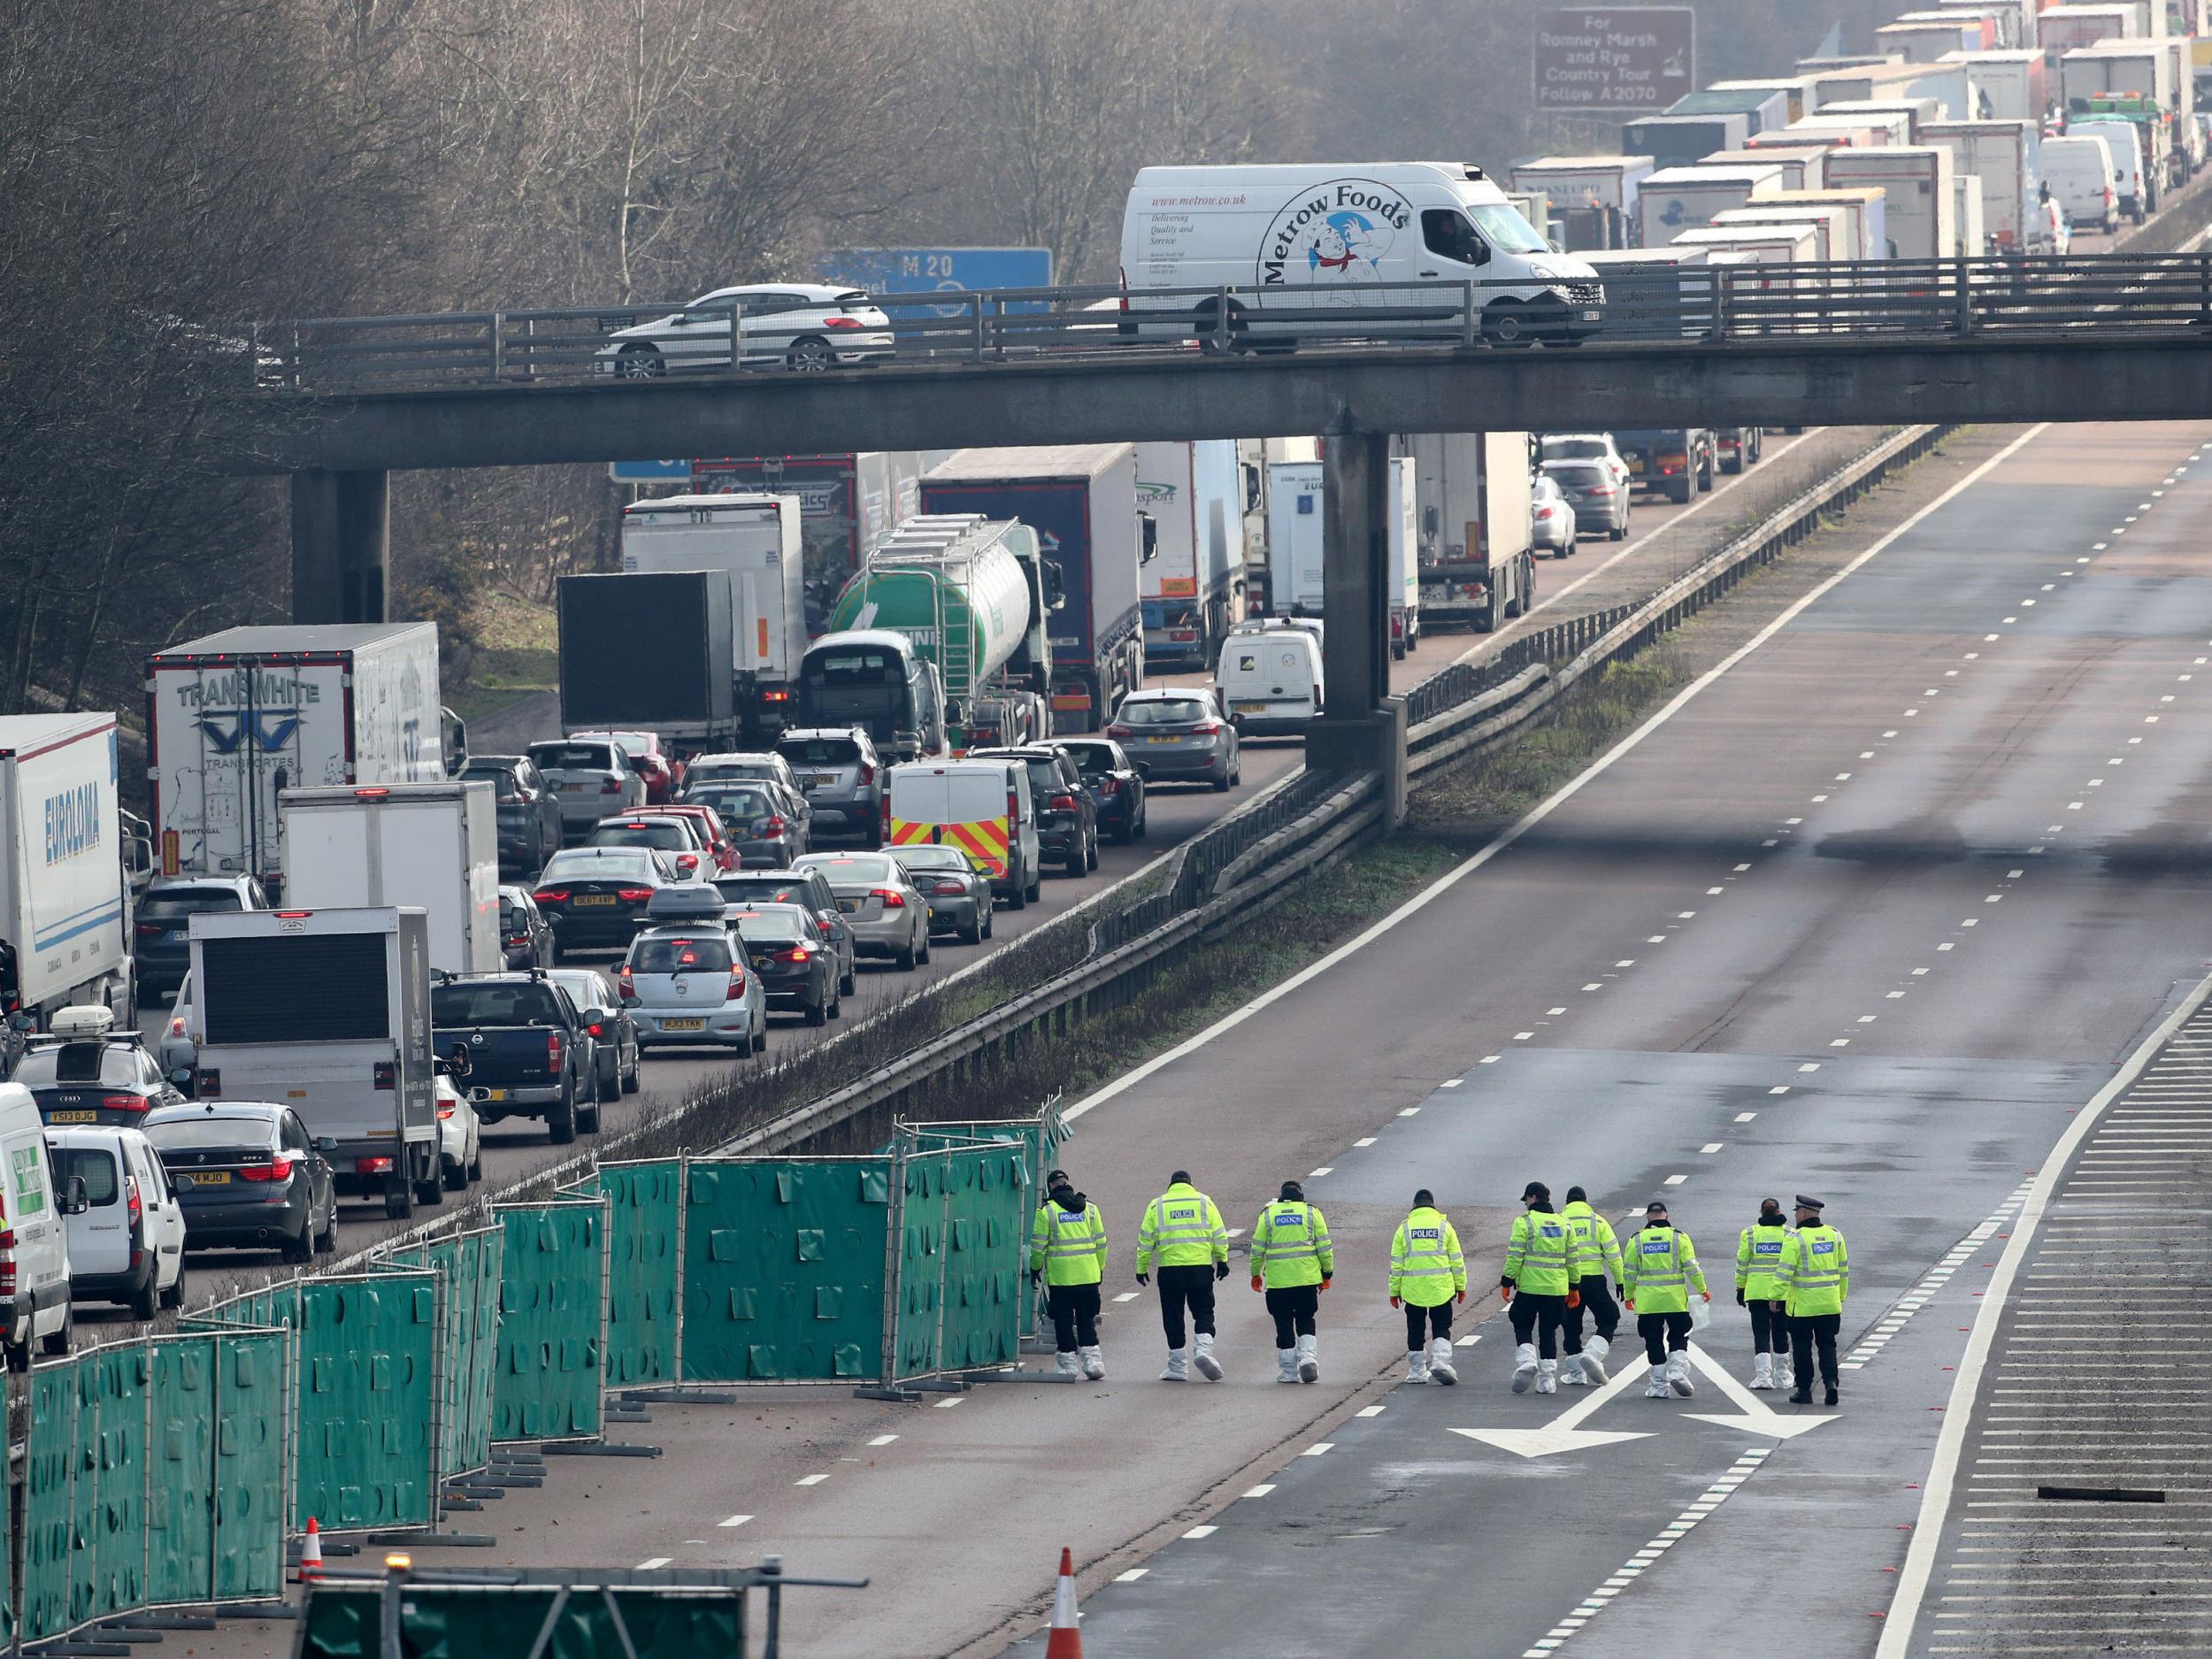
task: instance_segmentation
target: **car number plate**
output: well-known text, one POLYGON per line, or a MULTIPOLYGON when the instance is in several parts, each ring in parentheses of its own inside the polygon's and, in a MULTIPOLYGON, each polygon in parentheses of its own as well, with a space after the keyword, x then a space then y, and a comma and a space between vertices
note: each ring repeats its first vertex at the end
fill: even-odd
POLYGON ((860 899, 840 896, 836 902, 838 910, 842 913, 849 914, 857 912, 861 906, 860 899))
POLYGON ((1265 712, 1268 705, 1264 703, 1241 702, 1233 705, 1234 710, 1239 713, 1253 714, 1265 712))
POLYGON ((828 775, 810 775, 803 780, 802 787, 808 789, 826 788, 835 782, 834 777, 828 775))
POLYGON ((1147 741, 1152 744, 1170 744, 1178 742, 1181 741, 1179 737, 1171 735, 1153 735, 1148 737, 1147 741))
POLYGON ((233 1175, 228 1171, 189 1173, 188 1178, 195 1187, 223 1186, 231 1184, 233 1175))
POLYGON ((594 786, 588 786, 581 781, 565 781, 561 787, 562 792, 565 794, 583 794, 594 789, 594 786))
POLYGON ((77 1124, 92 1124, 96 1122, 97 1115, 96 1111, 81 1110, 50 1111, 46 1116, 46 1122, 51 1125, 77 1124))
POLYGON ((611 895, 580 894, 574 896, 572 902, 576 906, 611 906, 617 902, 615 896, 611 895))
POLYGON ((504 1102, 509 1092, 502 1088, 488 1088, 483 1091, 485 1100, 488 1102, 504 1102))
POLYGON ((1645 459, 1640 456, 1634 456, 1628 458, 1629 470, 1632 475, 1641 475, 1645 470, 1645 459))
POLYGON ((705 1023, 704 1018, 668 1018, 661 1021, 663 1030, 689 1032, 703 1030, 705 1023))

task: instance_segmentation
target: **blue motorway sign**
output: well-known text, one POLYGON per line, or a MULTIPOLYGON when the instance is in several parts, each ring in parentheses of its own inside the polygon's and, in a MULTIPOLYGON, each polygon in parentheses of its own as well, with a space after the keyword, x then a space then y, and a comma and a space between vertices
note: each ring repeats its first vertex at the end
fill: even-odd
POLYGON ((615 461, 610 465, 610 475, 614 481, 623 483, 688 482, 692 476, 692 462, 689 458, 615 461))
POLYGON ((1015 248, 886 249, 845 250, 823 256, 819 269, 824 281, 848 283, 885 296, 1051 287, 1053 257, 1049 249, 1015 248))

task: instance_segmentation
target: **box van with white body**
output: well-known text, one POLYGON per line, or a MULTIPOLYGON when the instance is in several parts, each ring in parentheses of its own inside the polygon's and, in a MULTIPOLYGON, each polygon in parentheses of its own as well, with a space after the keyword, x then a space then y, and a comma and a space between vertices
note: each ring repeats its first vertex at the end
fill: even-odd
MULTIPOLYGON (((1285 556, 1278 572, 1277 614, 1320 617, 1325 612, 1324 535, 1325 467, 1317 462, 1279 465, 1269 469, 1271 517, 1278 516, 1284 527, 1278 544, 1285 556)), ((1412 457, 1393 457, 1387 511, 1389 531, 1388 561, 1393 657, 1401 659, 1419 639, 1419 598, 1417 465, 1412 457)))
POLYGON ((2136 126, 2128 120, 2081 118, 2070 120, 2066 130, 2069 136, 2090 136, 2102 142, 2111 156, 2117 211, 2139 225, 2146 222, 2154 192, 2146 174, 2146 163, 2141 134, 2136 126))
POLYGON ((1945 61, 1964 70, 1970 88, 1970 109, 1982 112, 1970 119, 2022 119, 2040 123, 2048 111, 2047 69, 2042 52, 2032 49, 1951 54, 1945 61))
POLYGON ((949 845, 959 848, 976 868, 988 872, 993 894, 1018 911, 1041 893, 1041 856, 1027 766, 1018 759, 978 758, 909 763, 889 768, 886 794, 887 843, 891 849, 920 845, 949 845))
POLYGON ((142 1130, 126 1125, 50 1128, 47 1135, 55 1174, 65 1191, 73 1178, 84 1181, 87 1208, 65 1217, 73 1300, 124 1304, 139 1320, 151 1320, 162 1307, 181 1307, 185 1293, 183 1254, 187 1231, 183 1210, 158 1156, 142 1130))
POLYGON ((1542 335, 1586 337, 1601 325, 1602 294, 1586 264, 1553 251, 1479 167, 1461 164, 1422 162, 1145 168, 1128 196, 1121 248, 1122 280, 1130 303, 1125 326, 1145 338, 1188 340, 1195 310, 1202 342, 1220 347, 1248 340, 1458 334, 1457 296, 1436 290, 1437 320, 1367 321, 1362 311, 1426 304, 1426 296, 1405 284, 1475 283, 1486 339, 1518 345, 1542 335), (1232 288, 1225 328, 1206 329, 1225 301, 1205 290, 1232 288))
POLYGON ((1546 191, 1555 215, 1566 229, 1565 245, 1575 250, 1623 246, 1632 234, 1641 182, 1655 169, 1653 157, 1636 156, 1553 156, 1514 165, 1510 178, 1517 189, 1546 191))
POLYGON ((1857 250, 1846 245, 1851 234, 1844 208, 1833 205, 1793 205, 1772 207, 1763 204, 1727 211, 1717 216, 1710 230, 1732 231, 1778 226, 1814 229, 1816 235, 1811 258, 1824 262, 1854 257, 1857 250))
POLYGON ((1830 180, 1840 186, 1883 188, 1886 201, 1886 223, 1891 257, 1912 261, 1952 257, 1956 249, 1953 155, 1947 147, 1895 146, 1886 149, 1843 154, 1831 158, 1830 180))
POLYGON ((1709 226, 1715 214, 1785 188, 1785 171, 1777 164, 1730 168, 1699 165, 1668 169, 1650 175, 1640 194, 1640 232, 1641 245, 1647 248, 1663 245, 1682 231, 1709 226))
POLYGON ((1780 208, 1796 206, 1839 206, 1844 210, 1848 230, 1838 245, 1842 250, 1837 257, 1845 259, 1873 259, 1888 257, 1886 234, 1886 197, 1879 187, 1842 187, 1831 184, 1816 190, 1785 192, 1763 199, 1762 205, 1780 208))
POLYGON ((47 1355, 67 1353, 73 1324, 66 1221, 86 1207, 86 1195, 75 1182, 57 1181, 39 1110, 30 1089, 15 1083, 0 1084, 0 1271, 12 1292, 0 1292, 0 1338, 10 1370, 27 1370, 34 1337, 47 1355))
POLYGON ((1322 644, 1314 635, 1299 627, 1277 626, 1261 631, 1234 633, 1225 644, 1217 665, 1217 700, 1241 738, 1275 734, 1302 735, 1309 724, 1323 711, 1325 695, 1322 644))
MULTIPOLYGON (((20 714, 0 718, 0 1018, 18 1012, 37 1022, 72 1004, 101 1004, 131 1017, 133 890, 125 868, 126 840, 118 795, 117 722, 113 714, 20 714)), ((0 1073, 4 1073, 6 1044, 0 1041, 0 1073)))
POLYGON ((504 966, 498 893, 496 807, 488 783, 452 783, 285 790, 280 797, 289 887, 287 907, 322 910, 355 907, 418 906, 426 912, 432 970, 457 974, 495 972, 504 966))
POLYGON ((1888 120, 1899 115, 1905 117, 1906 126, 1901 142, 1922 143, 1921 128, 1925 122, 1945 119, 1944 106, 1939 99, 1897 95, 1863 99, 1847 100, 1824 106, 1823 116, 1839 119, 1888 120))
POLYGON ((1754 166, 1771 166, 1781 170, 1781 188, 1789 190, 1819 185, 1824 177, 1823 163, 1830 146, 1815 142, 1778 142, 1770 147, 1718 152, 1699 163, 1702 166, 1738 168, 1754 166))
POLYGON ((2117 182, 2110 149, 2094 134, 2084 134, 2044 139, 2040 146, 2039 163, 2044 182, 2048 184, 2073 233, 2099 229, 2108 234, 2117 231, 2119 212, 2117 182))
POLYGON ((2039 130, 2036 123, 2019 119, 1928 123, 1922 131, 1927 142, 1945 145, 1952 150, 1959 176, 1974 183, 1979 193, 1983 230, 1994 252, 2008 254, 2025 253, 2031 238, 2030 211, 2039 177, 2039 130))

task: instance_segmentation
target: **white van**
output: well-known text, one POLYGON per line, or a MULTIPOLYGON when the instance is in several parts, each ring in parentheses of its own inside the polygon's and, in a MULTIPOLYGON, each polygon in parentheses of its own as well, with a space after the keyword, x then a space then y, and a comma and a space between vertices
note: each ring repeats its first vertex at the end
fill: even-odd
POLYGON ((113 1302, 129 1307, 137 1320, 152 1320, 160 1308, 181 1307, 185 1293, 184 1249, 187 1228, 182 1205, 168 1179, 161 1158, 142 1130, 125 1126, 75 1126, 48 1131, 52 1165, 65 1192, 73 1178, 83 1181, 88 1208, 65 1217, 73 1300, 113 1302))
POLYGON ((1465 164, 1418 163, 1148 167, 1139 173, 1126 205, 1120 262, 1129 332, 1146 338, 1190 339, 1194 311, 1201 343, 1217 350, 1264 339, 1459 334, 1459 296, 1400 285, 1478 283, 1484 336, 1496 345, 1525 345, 1539 338, 1573 342, 1599 331, 1604 294, 1594 271, 1580 259, 1555 252, 1480 169, 1465 164), (1438 317, 1366 321, 1363 310, 1422 306, 1433 301, 1438 317), (1210 326, 1228 291, 1226 332, 1210 326), (1269 311, 1296 313, 1270 321, 1269 311))
POLYGON ((1304 629, 1283 626, 1256 633, 1233 632, 1225 643, 1217 666, 1217 698, 1240 735, 1302 734, 1309 723, 1322 712, 1325 697, 1321 641, 1304 629))
POLYGON ((2109 235, 2118 228, 2117 193, 2110 151, 2100 139, 2085 134, 2043 139, 2038 166, 2073 232, 2100 229, 2109 235))
POLYGON ((951 845, 961 849, 974 867, 990 874, 992 892, 1018 911, 1040 896, 1041 857, 1027 767, 1018 760, 979 757, 940 762, 921 761, 895 765, 887 773, 884 808, 887 849, 921 845, 951 845))
POLYGON ((61 1355, 69 1351, 73 1323, 66 1221, 88 1207, 84 1188, 77 1180, 58 1187, 37 1103, 27 1087, 0 1082, 0 1337, 10 1369, 27 1370, 34 1337, 46 1354, 61 1355))
POLYGON ((2111 154, 2117 211, 2139 226, 2145 222, 2151 206, 2141 136, 2134 124, 2124 120, 2081 119, 2069 121, 2067 136, 2092 136, 2101 142, 2111 154))

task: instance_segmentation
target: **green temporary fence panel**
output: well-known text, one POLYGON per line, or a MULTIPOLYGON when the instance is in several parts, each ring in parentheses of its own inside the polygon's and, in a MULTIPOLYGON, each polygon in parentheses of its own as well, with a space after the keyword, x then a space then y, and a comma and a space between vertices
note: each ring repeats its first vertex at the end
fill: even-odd
POLYGON ((890 1161, 871 1157, 811 1160, 692 1160, 687 1167, 682 1259, 683 1314, 682 1379, 688 1382, 869 1382, 881 1379, 890 1161))
POLYGON ((225 1601, 267 1599, 284 1594, 284 1537, 288 1524, 285 1497, 292 1448, 297 1443, 294 1402, 287 1388, 296 1350, 294 1333, 288 1330, 219 1333, 211 1338, 215 1399, 212 1418, 213 1463, 211 1552, 215 1600, 225 1601))
MULTIPOLYGON (((442 1586, 413 1582, 401 1601, 401 1648, 408 1655, 431 1659, 602 1659, 633 1654, 636 1659, 702 1659, 702 1655, 738 1655, 747 1651, 743 1602, 738 1595, 686 1589, 580 1589, 566 1596, 541 1647, 538 1640, 563 1593, 553 1586, 442 1586)), ((297 1659, 381 1659, 381 1594, 379 1586, 324 1585, 310 1595, 296 1652, 297 1659)))
POLYGON ((79 1461, 77 1368, 74 1360, 35 1367, 29 1379, 30 1416, 23 1499, 24 1532, 20 1621, 22 1640, 32 1642, 59 1636, 73 1628, 71 1585, 76 1532, 73 1473, 79 1461))
POLYGON ((433 1370, 437 1332, 437 1277, 429 1271, 390 1272, 357 1278, 303 1279, 297 1284, 293 1526, 303 1529, 311 1517, 325 1531, 430 1524, 434 1488, 433 1370))
MULTIPOLYGON (((147 1449, 156 1501, 149 1504, 146 1517, 146 1601, 153 1606, 206 1600, 213 1592, 215 1440, 218 1414, 215 1363, 217 1339, 213 1334, 156 1338, 149 1343, 152 1427, 147 1449)), ((281 1480, 280 1469, 269 1495, 273 1531, 281 1532, 273 1515, 281 1480)))
POLYGON ((678 1246, 681 1217, 682 1163, 676 1160, 603 1165, 596 1172, 597 1190, 609 1200, 609 1279, 606 1386, 615 1387, 672 1384, 677 1379, 679 1295, 678 1246))
POLYGON ((604 1201, 559 1200, 496 1207, 503 1230, 498 1362, 492 1389, 494 1440, 590 1438, 602 1433, 607 1260, 604 1201))
POLYGON ((438 1475, 442 1479, 486 1466, 491 1444, 493 1383, 499 1356, 499 1298, 504 1238, 504 1228, 484 1229, 392 1250, 379 1264, 391 1268, 428 1270, 440 1279, 441 1324, 436 1369, 439 1381, 438 1475))
POLYGON ((73 1577, 81 1598, 81 1619, 103 1619, 145 1605, 146 1531, 149 1469, 146 1455, 152 1359, 142 1342, 88 1350, 78 1356, 80 1445, 85 1460, 79 1468, 77 1507, 85 1529, 79 1568, 73 1577))
POLYGON ((1018 1357, 1021 1310, 1022 1227, 1029 1190, 1024 1148, 1009 1142, 991 1141, 911 1155, 904 1162, 895 1370, 896 1379, 1010 1363, 1018 1357))
MULTIPOLYGON (((950 1120, 909 1125, 913 1150, 929 1151, 979 1141, 1008 1141, 1022 1148, 1029 1195, 1022 1225, 1029 1225, 1036 1205, 1043 1201, 1045 1178, 1057 1160, 1059 1148, 1073 1138, 1073 1130, 1064 1122, 1056 1095, 1031 1117, 1013 1119, 950 1120)), ((1018 1297, 1019 1334, 1024 1339, 1036 1334, 1038 1327, 1036 1298, 1024 1290, 1018 1297)))

